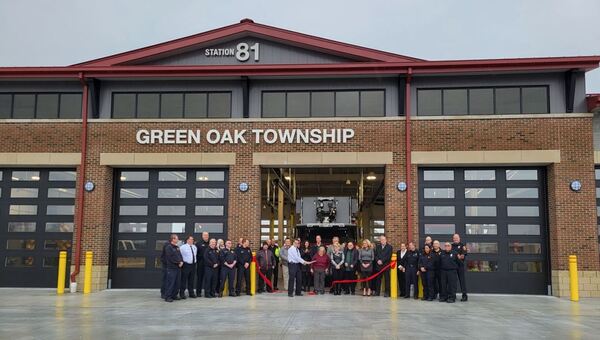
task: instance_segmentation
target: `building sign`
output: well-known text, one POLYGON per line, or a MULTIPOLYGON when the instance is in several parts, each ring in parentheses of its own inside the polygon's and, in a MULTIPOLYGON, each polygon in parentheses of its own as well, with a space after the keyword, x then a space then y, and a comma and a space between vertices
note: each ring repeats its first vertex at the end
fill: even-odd
POLYGON ((339 129, 276 129, 228 130, 210 129, 205 132, 201 130, 189 130, 177 129, 153 130, 141 129, 136 132, 136 143, 143 144, 246 144, 250 143, 261 144, 342 144, 346 143, 354 137, 354 129, 344 128, 339 129))
POLYGON ((235 47, 227 48, 205 48, 205 57, 234 57, 241 62, 245 62, 249 60, 252 55, 255 62, 259 62, 259 43, 257 43, 250 45, 247 43, 238 43, 235 47))

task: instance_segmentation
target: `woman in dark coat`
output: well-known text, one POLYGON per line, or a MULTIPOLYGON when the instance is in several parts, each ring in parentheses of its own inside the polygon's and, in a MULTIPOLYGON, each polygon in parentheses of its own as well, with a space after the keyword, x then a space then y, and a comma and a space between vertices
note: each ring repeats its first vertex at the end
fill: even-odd
MULTIPOLYGON (((359 267, 359 256, 358 251, 355 247, 355 242, 349 241, 346 246, 344 257, 344 280, 356 280, 356 273, 359 267)), ((347 296, 347 294, 355 295, 356 282, 351 283, 344 284, 344 292, 347 296)))

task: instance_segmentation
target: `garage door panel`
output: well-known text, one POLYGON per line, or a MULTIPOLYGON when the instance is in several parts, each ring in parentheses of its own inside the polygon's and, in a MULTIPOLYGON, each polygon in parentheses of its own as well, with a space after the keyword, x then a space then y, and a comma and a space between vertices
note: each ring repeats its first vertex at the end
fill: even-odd
POLYGON ((75 171, 71 169, 0 169, 0 264, 2 271, 0 278, 0 286, 25 287, 55 287, 57 280, 57 268, 59 251, 64 250, 70 253, 72 245, 75 190, 75 171))
POLYGON ((419 189, 420 234, 423 238, 428 235, 442 242, 451 240, 453 231, 460 234, 463 241, 470 250, 466 261, 468 290, 472 292, 499 293, 546 294, 548 281, 546 205, 545 184, 545 172, 543 168, 505 168, 445 168, 419 169, 419 189))
POLYGON ((227 169, 123 169, 115 172, 115 205, 113 229, 113 244, 111 254, 111 286, 117 288, 150 288, 161 287, 161 274, 160 255, 164 244, 171 234, 176 233, 182 239, 188 235, 193 235, 198 239, 202 231, 209 231, 213 238, 227 238, 227 187, 228 177, 227 169))

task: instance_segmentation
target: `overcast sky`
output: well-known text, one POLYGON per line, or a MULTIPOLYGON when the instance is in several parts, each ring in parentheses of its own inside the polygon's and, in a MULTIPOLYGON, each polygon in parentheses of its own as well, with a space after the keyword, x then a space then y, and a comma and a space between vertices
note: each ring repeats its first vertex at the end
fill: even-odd
MULTIPOLYGON (((248 1, 218 0, 212 1, 186 0, 0 0, 0 66, 27 66, 68 65, 173 39, 238 22, 245 17, 251 18, 256 22, 364 46, 430 60, 552 56, 600 55, 599 0, 502 0, 494 1, 472 0, 401 0, 354 0, 248 1)), ((600 70, 587 73, 587 93, 600 92, 600 70)))

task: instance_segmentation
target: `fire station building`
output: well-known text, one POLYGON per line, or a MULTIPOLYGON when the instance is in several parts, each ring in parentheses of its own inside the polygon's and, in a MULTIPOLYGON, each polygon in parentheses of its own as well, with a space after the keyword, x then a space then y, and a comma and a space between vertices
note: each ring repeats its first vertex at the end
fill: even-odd
POLYGON ((598 217, 600 189, 600 122, 592 113, 600 110, 600 95, 585 95, 585 73, 599 67, 600 56, 432 61, 366 48, 260 24, 246 18, 239 23, 171 41, 73 65, 61 67, 0 67, 0 287, 55 287, 59 250, 68 250, 71 280, 83 280, 83 252, 94 251, 93 289, 160 287, 160 249, 171 233, 195 236, 207 230, 214 238, 231 239, 248 238, 255 250, 263 239, 291 236, 315 238, 301 207, 311 197, 349 198, 349 222, 321 226, 316 232, 328 237, 340 233, 347 239, 377 239, 384 233, 396 250, 400 243, 412 241, 422 244, 426 235, 445 242, 458 232, 469 249, 466 272, 470 292, 529 294, 564 296, 568 294, 568 255, 578 255, 580 296, 600 296, 598 217))

